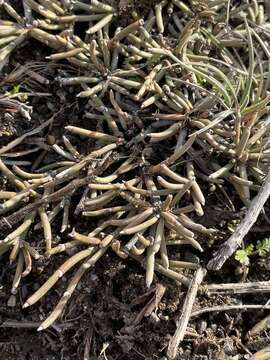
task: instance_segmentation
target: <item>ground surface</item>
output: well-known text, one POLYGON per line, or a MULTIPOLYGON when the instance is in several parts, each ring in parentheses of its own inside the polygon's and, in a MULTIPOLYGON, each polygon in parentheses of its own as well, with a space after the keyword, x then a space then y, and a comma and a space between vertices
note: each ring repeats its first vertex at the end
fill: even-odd
MULTIPOLYGON (((173 281, 157 275, 151 292, 145 288, 144 271, 134 260, 121 260, 112 253, 108 254, 85 276, 72 298, 62 318, 50 329, 40 333, 36 331, 37 326, 53 307, 64 289, 67 279, 65 278, 36 305, 28 309, 22 310, 23 299, 42 283, 64 259, 65 255, 58 256, 55 264, 43 262, 36 264, 32 275, 25 280, 17 296, 15 306, 8 306, 11 279, 14 272, 14 266, 8 266, 7 259, 1 259, 0 276, 0 358, 7 360, 18 360, 102 359, 117 360, 162 359, 165 355, 168 342, 175 329, 185 296, 185 290, 173 281), (162 285, 166 288, 164 295, 151 312, 140 318, 137 317, 153 297, 155 299, 156 288, 162 285)), ((180 347, 178 359, 204 360, 209 359, 248 359, 250 354, 261 349, 269 344, 269 330, 265 329, 259 336, 251 338, 247 333, 257 322, 269 313, 265 310, 241 312, 237 311, 205 314, 189 322, 190 329, 180 347)), ((76 100, 72 92, 57 87, 54 79, 61 69, 57 69, 43 65, 43 72, 50 81, 49 85, 37 87, 23 77, 20 81, 36 91, 51 93, 51 97, 34 97, 28 100, 34 110, 31 122, 27 121, 15 112, 10 112, 3 106, 0 110, 0 146, 17 136, 37 126, 58 111, 51 134, 57 139, 62 128, 72 119, 73 124, 81 122, 82 104, 76 100)), ((227 222, 240 216, 241 205, 235 201, 237 212, 231 213, 222 194, 210 194, 207 198, 206 214, 200 221, 208 226, 215 226, 224 232, 224 239, 228 237, 227 222)), ((269 295, 256 295, 210 296, 200 291, 193 310, 216 305, 247 303, 265 304, 269 299, 269 295)), ((43 58, 47 50, 39 45, 36 51, 31 51, 34 47, 33 42, 24 46, 15 52, 5 71, 6 75, 18 65, 43 58)), ((243 270, 236 261, 230 260, 220 273, 207 273, 205 283, 236 282, 243 280, 243 270)), ((245 278, 246 281, 264 281, 269 279, 270 264, 268 258, 261 259, 254 257, 249 271, 245 278)), ((201 256, 184 249, 182 255, 190 260, 206 265, 222 238, 217 243, 205 244, 206 252, 201 256)), ((256 226, 266 228, 259 232, 253 231, 250 236, 254 241, 266 237, 270 226, 262 216, 256 226)), ((12 81, 4 90, 9 90, 15 85, 12 81)), ((1 187, 5 189, 5 180, 1 179, 1 187)), ((88 145, 82 142, 78 147, 88 145)), ((71 220, 78 225, 78 219, 71 220)), ((81 224, 82 233, 85 224, 81 224)), ((267 205, 266 213, 270 211, 267 205)))

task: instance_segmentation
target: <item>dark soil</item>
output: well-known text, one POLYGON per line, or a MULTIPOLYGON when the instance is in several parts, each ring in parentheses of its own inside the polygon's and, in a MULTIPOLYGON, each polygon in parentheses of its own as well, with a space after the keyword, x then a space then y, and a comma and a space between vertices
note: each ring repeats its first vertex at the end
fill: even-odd
MULTIPOLYGON (((36 305, 28 309, 22 310, 22 303, 64 260, 66 255, 59 255, 53 263, 36 263, 32 274, 24 280, 17 296, 15 306, 7 306, 10 295, 10 286, 14 272, 14 266, 8 266, 8 260, 5 256, 1 259, 0 276, 0 358, 6 360, 101 359, 117 360, 162 359, 165 355, 168 342, 175 330, 185 296, 185 289, 172 281, 157 274, 151 293, 145 288, 144 271, 134 260, 121 260, 110 251, 92 270, 88 272, 73 295, 62 317, 52 328, 40 333, 35 329, 54 307, 63 291, 70 274, 65 277, 36 305), (155 294, 155 287, 161 283, 166 289, 164 296, 150 315, 142 318, 134 327, 134 320, 155 294)), ((204 360, 209 359, 248 359, 250 354, 268 345, 270 333, 267 329, 255 338, 250 338, 248 332, 258 321, 268 315, 266 310, 241 312, 235 311, 227 313, 208 313, 189 322, 190 331, 181 344, 178 359, 204 360), (196 336, 192 336, 192 329, 196 330, 196 336)), ((20 79, 20 86, 25 89, 33 89, 38 92, 49 92, 53 96, 29 98, 28 102, 33 108, 32 120, 28 121, 15 111, 10 111, 0 105, 0 146, 29 130, 39 125, 55 113, 59 111, 50 134, 57 140, 64 126, 70 123, 74 125, 80 123, 84 103, 75 99, 72 89, 62 89, 56 86, 54 79, 62 69, 45 65, 44 63, 42 73, 50 81, 50 85, 42 86, 24 77, 20 79)), ((213 252, 223 240, 228 238, 227 223, 240 216, 241 205, 236 203, 237 212, 232 214, 222 193, 209 193, 205 217, 199 221, 208 226, 215 226, 224 232, 224 237, 205 245, 205 253, 199 256, 186 249, 181 255, 204 265, 211 259, 213 252)), ((218 305, 245 303, 265 304, 268 300, 268 295, 222 296, 210 296, 200 292, 193 310, 218 305)), ((38 44, 34 52, 35 45, 32 41, 15 52, 4 72, 8 74, 20 64, 43 59, 48 50, 38 44)), ((220 273, 208 273, 204 283, 238 282, 243 279, 242 270, 236 261, 230 260, 220 273)), ((259 259, 254 257, 246 281, 261 281, 269 279, 270 264, 268 258, 259 259)), ((249 240, 263 239, 267 234, 267 232, 252 232, 249 240)), ((121 0, 123 13, 131 9, 129 1, 121 0)), ((3 92, 10 90, 17 84, 12 82, 3 88, 3 92)), ((256 226, 265 226, 265 219, 261 217, 256 226)), ((85 142, 77 145, 85 148, 89 145, 85 142)), ((1 179, 1 187, 5 189, 5 181, 1 179)), ((74 218, 70 221, 78 223, 78 219, 74 218)), ((63 69, 70 65, 62 64, 63 69)))
MULTIPOLYGON (((168 342, 175 329, 175 323, 179 315, 186 294, 181 288, 171 281, 161 277, 157 278, 155 285, 159 283, 166 287, 165 295, 154 312, 134 327, 132 322, 153 295, 148 295, 143 299, 139 299, 146 291, 144 283, 144 272, 137 264, 130 260, 122 262, 111 253, 100 261, 95 268, 87 274, 73 296, 61 320, 54 326, 45 332, 37 333, 35 327, 51 310, 64 290, 66 278, 37 305, 29 310, 21 310, 22 301, 33 287, 37 287, 46 279, 47 275, 35 275, 22 286, 15 307, 7 307, 7 302, 10 295, 8 285, 1 288, 1 306, 0 310, 1 322, 9 320, 17 321, 12 328, 3 326, 0 331, 0 352, 3 359, 141 359, 161 359, 165 353, 168 342), (99 355, 104 349, 103 355, 99 355)), ((187 335, 181 346, 178 359, 229 359, 233 356, 239 355, 238 359, 246 359, 247 350, 253 352, 260 349, 270 342, 266 331, 256 338, 250 339, 247 331, 268 313, 261 310, 253 312, 210 313, 190 322, 189 326, 196 330, 198 335, 194 337, 187 335)), ((268 300, 267 296, 255 296, 220 296, 210 297, 201 293, 197 299, 194 310, 215 305, 246 303, 263 303, 268 300)), ((266 275, 259 278, 257 274, 250 274, 249 280, 262 280, 267 277, 267 270, 263 265, 255 264, 256 268, 260 268, 260 273, 266 275)), ((2 271, 2 284, 8 283, 10 268, 2 271)), ((238 281, 236 276, 226 276, 226 272, 222 275, 223 281, 238 281)), ((211 273, 205 281, 209 282, 218 279, 211 273)), ((46 267, 46 274, 51 273, 56 264, 46 267)), ((232 273, 236 267, 231 263, 228 272, 232 273)))

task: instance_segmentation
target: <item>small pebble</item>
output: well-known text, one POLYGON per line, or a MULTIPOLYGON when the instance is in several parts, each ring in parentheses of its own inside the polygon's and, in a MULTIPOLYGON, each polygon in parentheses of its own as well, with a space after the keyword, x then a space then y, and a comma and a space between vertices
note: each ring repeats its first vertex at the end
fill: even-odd
POLYGON ((197 325, 197 330, 199 334, 201 334, 207 329, 207 325, 208 326, 206 321, 204 320, 200 320, 197 325))
POLYGON ((95 282, 99 280, 98 276, 96 274, 92 273, 91 273, 90 277, 91 281, 95 282))

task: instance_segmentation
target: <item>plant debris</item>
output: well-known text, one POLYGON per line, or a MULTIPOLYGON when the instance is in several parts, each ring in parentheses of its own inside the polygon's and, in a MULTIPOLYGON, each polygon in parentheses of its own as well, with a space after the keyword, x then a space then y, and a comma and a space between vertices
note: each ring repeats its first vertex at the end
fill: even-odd
MULTIPOLYGON (((57 324, 85 273, 101 261, 114 253, 126 263, 133 259, 145 269, 145 286, 151 289, 157 273, 177 282, 179 291, 195 290, 179 335, 169 357, 176 358, 179 343, 184 337, 190 316, 220 309, 245 309, 245 304, 218 304, 191 312, 199 284, 193 289, 195 274, 202 271, 199 264, 183 256, 187 248, 197 254, 213 257, 212 245, 224 241, 224 230, 219 221, 206 222, 210 196, 215 195, 234 214, 242 207, 248 208, 248 215, 262 191, 267 177, 270 154, 270 94, 269 9, 265 1, 166 0, 153 2, 143 10, 131 1, 23 0, 19 3, 0 0, 0 107, 8 123, 11 118, 24 119, 26 128, 14 134, 2 129, 2 121, 0 117, 0 170, 2 175, 0 197, 0 250, 1 262, 12 269, 10 306, 19 294, 24 309, 42 300, 61 278, 67 283, 58 303, 38 327, 39 332, 57 324), (32 286, 32 294, 20 292, 25 282, 49 266, 45 282, 37 288, 32 286), (23 52, 25 46, 40 47, 37 59, 32 56, 27 63, 12 63, 14 54, 23 52), (42 107, 42 117, 37 120, 39 103, 42 107), (73 273, 70 279, 67 274, 71 269, 73 273), (122 17, 128 13, 128 20, 122 17)), ((160 284, 153 299, 149 300, 132 323, 122 328, 136 330, 146 313, 149 318, 162 301, 166 289, 160 284)), ((249 266, 250 262, 244 248, 235 255, 243 266, 249 266)), ((88 327, 84 354, 93 346, 93 329, 88 327)), ((242 244, 243 236, 230 249, 226 259, 242 244)), ((262 208, 263 203, 252 221, 244 224, 246 234, 262 208)), ((105 358, 109 345, 104 343, 100 354, 105 358)), ((247 307, 259 309, 262 305, 248 303, 247 307)), ((186 334, 198 336, 188 329, 186 334)))

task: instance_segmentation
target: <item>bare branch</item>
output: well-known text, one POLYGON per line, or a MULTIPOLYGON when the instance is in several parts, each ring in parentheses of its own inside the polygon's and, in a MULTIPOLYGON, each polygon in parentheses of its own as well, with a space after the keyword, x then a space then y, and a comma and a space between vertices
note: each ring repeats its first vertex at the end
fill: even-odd
POLYGON ((205 274, 205 269, 199 268, 196 272, 190 284, 186 297, 181 314, 177 328, 174 335, 170 341, 168 346, 167 355, 169 359, 175 359, 180 342, 183 340, 187 327, 191 313, 193 305, 195 301, 199 285, 200 285, 202 281, 205 274))
POLYGON ((238 226, 235 231, 229 239, 223 244, 219 250, 215 253, 214 258, 209 261, 207 267, 210 270, 220 270, 223 265, 228 258, 241 246, 242 241, 244 237, 249 231, 252 226, 256 221, 262 209, 270 194, 270 171, 269 171, 264 184, 261 188, 258 194, 252 201, 244 219, 238 226))

